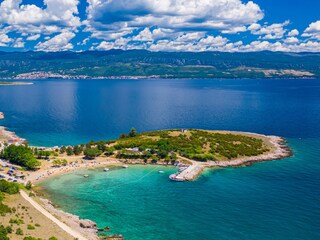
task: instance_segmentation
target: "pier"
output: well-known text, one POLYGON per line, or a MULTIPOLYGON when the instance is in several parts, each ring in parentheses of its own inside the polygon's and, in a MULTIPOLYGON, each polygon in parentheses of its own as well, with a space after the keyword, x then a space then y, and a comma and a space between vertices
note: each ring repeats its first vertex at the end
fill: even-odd
POLYGON ((202 172, 204 169, 204 164, 200 162, 192 161, 192 165, 188 166, 186 169, 179 173, 173 174, 170 177, 171 180, 176 181, 192 181, 196 179, 202 172))

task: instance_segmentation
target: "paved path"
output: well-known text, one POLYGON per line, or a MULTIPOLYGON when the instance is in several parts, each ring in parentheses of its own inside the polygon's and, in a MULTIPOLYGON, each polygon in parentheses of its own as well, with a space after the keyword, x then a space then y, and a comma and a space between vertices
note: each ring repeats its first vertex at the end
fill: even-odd
POLYGON ((188 168, 178 174, 177 175, 178 178, 181 178, 187 181, 191 181, 196 179, 202 172, 205 167, 206 163, 200 162, 195 161, 181 156, 178 157, 181 159, 183 159, 188 161, 192 163, 188 168))
POLYGON ((52 221, 57 225, 63 230, 69 234, 73 237, 79 240, 87 240, 87 239, 77 232, 72 229, 68 226, 56 218, 46 210, 39 204, 36 202, 30 197, 28 195, 25 191, 21 190, 20 189, 20 193, 22 197, 26 200, 36 209, 52 221))

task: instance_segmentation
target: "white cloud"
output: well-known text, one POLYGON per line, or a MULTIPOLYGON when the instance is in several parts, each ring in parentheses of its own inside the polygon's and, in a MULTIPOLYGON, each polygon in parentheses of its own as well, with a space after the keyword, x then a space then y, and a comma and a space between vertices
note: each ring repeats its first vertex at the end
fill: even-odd
POLYGON ((192 52, 201 51, 221 51, 226 48, 228 48, 227 44, 229 40, 226 38, 219 36, 213 37, 215 36, 201 36, 200 33, 197 37, 189 34, 184 35, 179 37, 173 40, 160 40, 157 42, 150 45, 149 50, 154 51, 188 51, 192 52))
POLYGON ((309 26, 305 31, 305 33, 309 33, 320 32, 320 20, 315 22, 314 22, 309 25, 309 26))
POLYGON ((109 42, 103 41, 95 48, 98 50, 106 50, 104 51, 110 50, 115 48, 115 46, 114 42, 109 42))
POLYGON ((1 46, 8 46, 6 45, 14 40, 7 35, 8 34, 3 33, 1 34, 0 35, 0 42, 1 46))
POLYGON ((315 22, 314 22, 310 24, 308 28, 306 29, 302 35, 302 36, 307 37, 309 37, 315 39, 320 40, 320 20, 315 22))
POLYGON ((237 27, 232 27, 228 29, 220 31, 223 33, 226 34, 233 34, 247 31, 247 27, 243 26, 239 26, 237 27))
POLYGON ((103 50, 118 49, 128 50, 133 49, 147 49, 153 51, 222 51, 235 52, 268 50, 273 51, 286 51, 290 52, 309 51, 313 52, 320 51, 320 20, 310 24, 301 35, 297 29, 289 29, 289 20, 282 23, 263 23, 259 21, 265 16, 259 6, 252 1, 244 0, 87 0, 88 6, 84 20, 80 20, 78 12, 79 0, 43 0, 43 8, 23 0, 0 0, 0 47, 23 48, 26 41, 35 41, 35 50, 48 51, 58 51, 71 50, 75 47, 71 42, 78 32, 86 32, 84 40, 77 40, 77 47, 103 50), (232 34, 237 34, 238 38, 242 37, 243 41, 232 42, 228 37, 232 34), (253 42, 248 40, 254 37, 253 42))
POLYGON ((298 30, 296 29, 294 29, 292 30, 288 33, 289 38, 290 37, 294 37, 299 35, 300 34, 298 30))
POLYGON ((296 44, 300 42, 298 38, 294 37, 290 37, 286 39, 285 38, 284 42, 290 44, 296 44))
POLYGON ((96 0, 88 0, 89 6, 87 10, 88 13, 87 30, 106 31, 116 33, 121 29, 127 28, 132 30, 142 28, 142 29, 154 27, 162 29, 171 29, 179 32, 192 31, 206 31, 216 29, 229 33, 242 32, 246 30, 245 25, 249 25, 262 19, 264 15, 259 6, 251 1, 244 3, 240 0, 217 0, 213 1, 207 0, 138 0, 134 1, 128 0, 110 0, 106 1, 96 0))
POLYGON ((69 50, 73 49, 73 45, 70 42, 71 39, 75 37, 75 34, 72 32, 65 31, 67 32, 63 32, 44 42, 40 42, 34 47, 38 50, 43 51, 60 51, 69 50))
POLYGON ((35 35, 28 36, 26 40, 30 41, 34 41, 40 38, 41 35, 39 34, 33 34, 35 35))
POLYGON ((22 38, 17 38, 14 43, 13 46, 15 48, 24 48, 25 43, 24 42, 22 38))
POLYGON ((78 12, 77 6, 80 0, 44 0, 45 8, 43 9, 33 4, 23 4, 21 0, 3 0, 0 5, 0 23, 4 24, 8 24, 15 30, 21 32, 28 32, 26 33, 34 32, 43 33, 47 32, 52 33, 67 27, 73 28, 81 25, 79 17, 75 16, 78 12))
POLYGON ((260 24, 253 24, 248 27, 248 30, 250 30, 252 34, 256 35, 260 35, 262 39, 282 39, 287 30, 283 28, 286 26, 291 22, 287 21, 283 22, 285 23, 279 23, 268 25, 261 26, 260 24))
POLYGON ((145 28, 145 29, 141 31, 138 35, 134 36, 133 39, 135 41, 152 41, 154 40, 153 35, 149 28, 145 28))

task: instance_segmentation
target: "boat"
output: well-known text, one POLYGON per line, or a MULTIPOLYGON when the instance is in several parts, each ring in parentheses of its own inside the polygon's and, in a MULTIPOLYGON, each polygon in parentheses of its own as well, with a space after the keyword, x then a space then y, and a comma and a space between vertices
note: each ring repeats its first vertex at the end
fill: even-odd
POLYGON ((157 172, 163 174, 165 172, 163 171, 162 172, 161 170, 157 172))
POLYGON ((123 165, 122 168, 128 168, 128 165, 123 165))
POLYGON ((179 170, 179 172, 182 172, 188 168, 189 167, 180 167, 179 170))
POLYGON ((180 177, 178 177, 180 176, 176 174, 172 174, 168 177, 173 181, 181 182, 186 180, 185 179, 180 177))
POLYGON ((109 168, 104 168, 103 172, 104 171, 106 172, 109 171, 109 168))
POLYGON ((84 177, 87 178, 90 176, 86 174, 85 173, 84 177))

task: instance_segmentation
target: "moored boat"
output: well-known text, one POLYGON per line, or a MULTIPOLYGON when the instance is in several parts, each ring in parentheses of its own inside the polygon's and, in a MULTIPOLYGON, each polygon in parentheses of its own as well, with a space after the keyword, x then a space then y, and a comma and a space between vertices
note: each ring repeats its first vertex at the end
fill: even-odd
POLYGON ((181 177, 180 178, 178 174, 172 174, 168 177, 173 181, 176 181, 180 182, 185 181, 185 179, 181 177))
POLYGON ((180 167, 179 170, 179 172, 182 172, 188 168, 189 167, 180 167))

